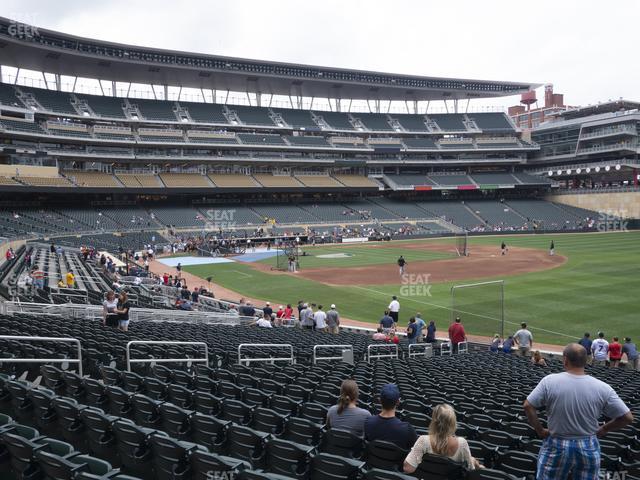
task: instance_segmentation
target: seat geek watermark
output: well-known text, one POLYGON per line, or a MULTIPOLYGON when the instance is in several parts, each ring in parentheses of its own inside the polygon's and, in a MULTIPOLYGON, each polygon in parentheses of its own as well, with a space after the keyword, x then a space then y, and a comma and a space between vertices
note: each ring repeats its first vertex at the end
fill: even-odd
POLYGON ((234 480, 237 475, 235 472, 223 471, 208 471, 205 476, 206 480, 234 480))
POLYGON ((7 28, 7 32, 10 36, 22 38, 33 38, 39 36, 38 27, 34 26, 37 22, 36 14, 14 13, 9 15, 11 19, 9 26, 7 28))
POLYGON ((600 469, 598 473, 597 480, 625 480, 627 477, 627 471, 625 470, 616 471, 600 469))
POLYGON ((205 212, 205 230, 210 231, 226 231, 233 230, 237 227, 236 214, 236 209, 210 209, 205 212))
POLYGON ((401 275, 401 279, 400 296, 407 297, 426 296, 431 297, 431 293, 430 274, 414 274, 408 273, 401 275))
POLYGON ((628 217, 626 209, 619 209, 617 210, 607 210, 599 213, 596 223, 596 228, 599 232, 614 231, 628 231, 628 217))

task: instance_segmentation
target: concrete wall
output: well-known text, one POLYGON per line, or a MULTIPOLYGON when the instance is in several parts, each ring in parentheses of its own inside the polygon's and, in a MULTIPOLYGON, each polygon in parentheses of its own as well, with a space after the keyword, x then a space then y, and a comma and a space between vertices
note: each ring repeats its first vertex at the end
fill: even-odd
POLYGON ((617 192, 607 193, 607 192, 576 194, 551 195, 547 196, 547 200, 555 202, 592 210, 600 212, 607 212, 616 214, 626 218, 640 219, 640 192, 617 192))
POLYGON ((16 241, 12 241, 4 242, 0 241, 0 263, 4 262, 5 260, 5 255, 7 250, 11 247, 16 251, 24 244, 27 243, 23 240, 14 240, 16 241))
POLYGON ((44 177, 48 178, 53 177, 58 177, 59 175, 57 167, 29 166, 31 165, 0 165, 0 175, 11 177, 18 175, 18 176, 31 177, 44 177))

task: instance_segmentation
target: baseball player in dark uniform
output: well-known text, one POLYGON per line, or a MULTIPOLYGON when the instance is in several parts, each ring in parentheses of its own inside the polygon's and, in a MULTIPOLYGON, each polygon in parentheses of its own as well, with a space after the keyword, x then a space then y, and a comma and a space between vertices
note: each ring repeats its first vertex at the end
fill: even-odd
POLYGON ((399 267, 399 274, 402 275, 404 274, 404 270, 405 266, 407 263, 403 256, 402 255, 398 258, 397 263, 399 267))

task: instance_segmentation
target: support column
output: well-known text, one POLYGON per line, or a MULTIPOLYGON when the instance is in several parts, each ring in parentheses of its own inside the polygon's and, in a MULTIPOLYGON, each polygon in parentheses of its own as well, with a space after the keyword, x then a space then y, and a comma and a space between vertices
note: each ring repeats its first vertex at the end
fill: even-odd
MULTIPOLYGON (((111 83, 111 90, 112 88, 111 96, 115 97, 116 95, 117 97, 117 93, 116 91, 117 87, 116 86, 116 82, 112 80, 111 83)), ((101 81, 100 82, 101 84, 101 81)))
POLYGON ((632 169, 633 179, 633 185, 637 187, 638 186, 640 185, 640 181, 638 178, 639 173, 640 175, 638 168, 634 168, 632 169))

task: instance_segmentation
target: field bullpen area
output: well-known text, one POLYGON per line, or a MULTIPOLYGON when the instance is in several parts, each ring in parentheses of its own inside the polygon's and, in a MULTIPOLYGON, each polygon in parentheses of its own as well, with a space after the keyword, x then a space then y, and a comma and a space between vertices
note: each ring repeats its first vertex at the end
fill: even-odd
MULTIPOLYGON (((328 307, 333 302, 343 317, 377 324, 392 295, 398 295, 401 305, 400 324, 405 326, 410 315, 420 312, 426 321, 435 320, 440 335, 444 334, 451 318, 451 286, 500 279, 505 280, 505 333, 512 333, 522 321, 528 322, 538 341, 562 345, 588 331, 593 334, 604 329, 607 338, 630 336, 637 340, 640 335, 637 294, 640 290, 640 232, 617 232, 615 233, 493 236, 469 237, 469 257, 457 257, 453 239, 414 240, 304 247, 308 255, 299 258, 301 272, 293 273, 274 271, 275 257, 252 263, 235 262, 226 264, 189 266, 185 270, 203 278, 213 276, 213 281, 242 295, 268 300, 276 304, 296 303, 301 299, 328 307), (396 262, 401 254, 408 262, 404 278, 400 276, 396 262), (502 240, 510 247, 506 256, 499 254, 502 240), (555 243, 556 255, 550 256, 548 250, 552 239, 555 243)), ((469 334, 488 336, 499 332, 498 303, 495 290, 490 289, 478 290, 465 307, 470 313, 462 316, 469 334)))

